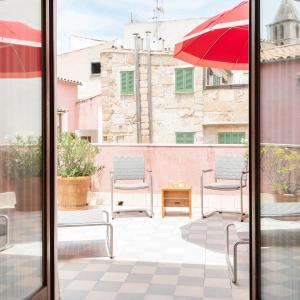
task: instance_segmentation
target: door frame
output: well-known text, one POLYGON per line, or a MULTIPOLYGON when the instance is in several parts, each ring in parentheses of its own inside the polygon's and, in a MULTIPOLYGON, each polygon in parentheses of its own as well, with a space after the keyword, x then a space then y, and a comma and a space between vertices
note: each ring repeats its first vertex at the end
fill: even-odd
POLYGON ((261 299, 261 268, 260 247, 261 249, 260 238, 260 0, 249 0, 250 10, 249 21, 250 19, 249 54, 249 122, 249 167, 250 171, 249 182, 250 187, 249 191, 250 233, 250 300, 257 300, 261 299))
POLYGON ((55 43, 56 27, 56 0, 41 0, 42 8, 41 14, 42 26, 42 63, 43 67, 42 74, 42 124, 43 170, 42 174, 43 184, 43 227, 42 231, 43 237, 43 287, 30 299, 37 300, 45 300, 56 299, 58 294, 58 287, 56 275, 57 274, 56 243, 56 198, 55 194, 56 188, 56 159, 55 155, 56 143, 56 121, 55 88, 55 59, 56 47, 55 43))

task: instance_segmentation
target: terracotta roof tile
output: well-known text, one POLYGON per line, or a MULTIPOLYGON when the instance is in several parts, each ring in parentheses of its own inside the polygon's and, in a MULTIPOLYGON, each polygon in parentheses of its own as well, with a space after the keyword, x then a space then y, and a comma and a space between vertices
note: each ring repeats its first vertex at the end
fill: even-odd
POLYGON ((278 46, 275 47, 262 49, 261 52, 261 61, 264 62, 270 62, 280 60, 284 60, 300 58, 300 44, 292 44, 288 45, 278 46))

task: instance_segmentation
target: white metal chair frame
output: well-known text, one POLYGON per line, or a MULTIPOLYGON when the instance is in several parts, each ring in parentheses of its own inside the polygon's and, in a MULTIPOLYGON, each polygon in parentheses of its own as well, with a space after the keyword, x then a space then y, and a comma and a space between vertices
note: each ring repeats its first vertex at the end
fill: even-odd
POLYGON ((7 215, 0 214, 0 219, 3 219, 5 224, 4 226, 6 227, 6 234, 2 234, 6 236, 5 242, 3 246, 0 246, 0 252, 5 250, 9 248, 10 246, 10 242, 9 225, 9 219, 7 215))
POLYGON ((237 262, 238 252, 238 248, 240 245, 250 244, 249 235, 247 239, 243 238, 243 239, 239 237, 238 241, 236 241, 233 245, 233 262, 232 264, 230 259, 229 240, 229 230, 230 228, 235 226, 235 224, 231 223, 226 225, 226 234, 225 232, 226 238, 226 259, 232 282, 235 283, 237 282, 237 267, 238 263, 237 262))
POLYGON ((241 216, 241 221, 242 223, 246 215, 243 210, 243 190, 246 186, 247 178, 248 171, 246 171, 246 162, 242 156, 226 155, 220 155, 216 160, 216 165, 217 169, 223 161, 229 165, 225 166, 221 166, 221 170, 217 176, 215 173, 215 182, 216 184, 218 179, 225 180, 239 180, 239 185, 232 185, 231 189, 229 184, 227 187, 225 183, 222 187, 222 185, 219 187, 216 186, 214 187, 205 186, 204 183, 205 174, 216 170, 212 169, 202 170, 201 177, 201 183, 200 181, 201 190, 200 194, 201 200, 201 213, 203 218, 208 217, 217 212, 221 213, 226 212, 220 210, 214 211, 204 215, 204 188, 207 189, 223 191, 231 191, 240 190, 240 211, 225 211, 232 213, 239 213, 241 216), (244 170, 237 170, 237 173, 232 172, 232 168, 235 167, 230 165, 230 164, 236 161, 237 163, 243 160, 245 161, 245 165, 244 170), (230 168, 227 171, 226 168, 230 168), (228 171, 228 173, 225 172, 228 171))
POLYGON ((106 244, 110 259, 114 258, 113 257, 113 227, 109 220, 109 214, 106 210, 92 209, 91 210, 73 211, 58 211, 58 218, 57 227, 70 227, 93 226, 106 226, 106 244), (74 215, 74 221, 64 220, 64 213, 69 215, 73 213, 74 215))
POLYGON ((115 156, 113 163, 113 171, 110 172, 111 180, 111 212, 113 220, 116 216, 116 214, 123 212, 134 212, 145 213, 148 217, 152 218, 154 216, 153 209, 153 185, 152 170, 145 170, 144 156, 115 156), (134 209, 134 208, 115 210, 114 207, 114 189, 121 190, 131 190, 150 189, 150 212, 146 209, 134 209), (121 187, 117 185, 117 182, 123 180, 127 181, 136 180, 141 180, 145 184, 141 186, 140 184, 132 184, 127 186, 125 185, 121 187), (149 184, 146 184, 146 171, 148 174, 149 180, 149 184))

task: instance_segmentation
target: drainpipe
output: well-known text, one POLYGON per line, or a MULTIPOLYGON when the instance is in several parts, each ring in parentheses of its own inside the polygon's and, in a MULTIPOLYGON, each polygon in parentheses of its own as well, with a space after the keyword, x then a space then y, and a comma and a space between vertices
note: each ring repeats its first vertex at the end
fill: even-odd
POLYGON ((153 143, 153 118, 152 99, 152 81, 151 62, 151 54, 150 35, 151 31, 146 31, 146 40, 147 60, 147 88, 148 86, 147 93, 148 110, 149 128, 149 143, 153 143))
POLYGON ((136 105, 136 111, 137 131, 137 143, 141 143, 141 104, 140 85, 140 79, 139 60, 139 54, 140 38, 139 36, 136 32, 134 35, 134 53, 135 73, 135 85, 136 105))

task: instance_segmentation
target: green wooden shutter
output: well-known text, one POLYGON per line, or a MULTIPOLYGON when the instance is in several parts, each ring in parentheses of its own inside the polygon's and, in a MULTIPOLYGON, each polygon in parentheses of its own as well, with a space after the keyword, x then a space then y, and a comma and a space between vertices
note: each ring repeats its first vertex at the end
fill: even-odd
POLYGON ((121 71, 121 93, 124 94, 133 94, 134 92, 134 72, 132 71, 121 71))
POLYGON ((176 132, 176 143, 179 144, 194 144, 195 140, 195 133, 193 132, 176 132))
POLYGON ((127 71, 127 87, 128 93, 133 93, 134 91, 134 73, 133 71, 129 71, 128 73, 127 71))
POLYGON ((180 132, 176 132, 176 143, 179 144, 183 144, 184 142, 184 134, 180 132))
POLYGON ((225 133, 218 133, 218 144, 225 144, 226 142, 225 137, 225 133))
POLYGON ((242 139, 245 138, 245 132, 220 132, 222 133, 218 133, 218 143, 221 144, 240 144, 242 143, 242 139))
POLYGON ((126 72, 121 72, 121 93, 126 93, 127 89, 127 76, 126 72))
POLYGON ((176 80, 175 84, 176 88, 176 92, 183 92, 184 90, 184 69, 176 69, 176 80))
POLYGON ((186 69, 185 70, 185 91, 193 91, 194 89, 194 69, 192 68, 188 68, 186 69))
POLYGON ((179 69, 175 69, 175 91, 178 92, 193 92, 194 90, 194 68, 181 68, 179 69))

